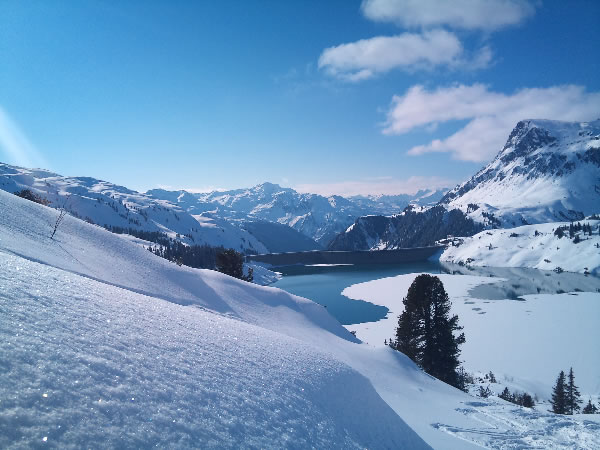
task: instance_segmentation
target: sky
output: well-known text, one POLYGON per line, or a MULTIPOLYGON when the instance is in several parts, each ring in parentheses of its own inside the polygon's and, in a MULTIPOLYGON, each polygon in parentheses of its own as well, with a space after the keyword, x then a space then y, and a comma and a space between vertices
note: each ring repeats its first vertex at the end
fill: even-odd
POLYGON ((196 191, 248 187, 267 181, 306 192, 345 195, 411 193, 423 188, 451 187, 475 173, 499 152, 517 121, 530 118, 584 121, 600 118, 600 2, 596 0, 546 1, 506 0, 329 0, 185 1, 181 0, 69 1, 0 0, 0 161, 27 167, 43 167, 64 175, 94 177, 142 191, 158 187, 196 191))

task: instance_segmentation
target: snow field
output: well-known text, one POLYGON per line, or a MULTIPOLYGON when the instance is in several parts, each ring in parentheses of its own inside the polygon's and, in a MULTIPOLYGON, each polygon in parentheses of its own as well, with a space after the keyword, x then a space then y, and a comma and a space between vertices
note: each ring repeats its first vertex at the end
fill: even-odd
POLYGON ((509 229, 498 229, 483 231, 471 237, 465 238, 458 247, 447 247, 439 260, 465 264, 470 257, 469 265, 499 267, 529 267, 544 270, 553 270, 557 267, 561 267, 564 271, 584 273, 587 269, 591 274, 600 275, 600 242, 600 236, 597 231, 600 221, 594 220, 581 220, 582 224, 590 224, 594 231, 592 236, 580 234, 581 242, 575 243, 567 236, 560 239, 553 232, 560 226, 569 226, 569 222, 559 222, 522 226, 509 229), (510 237, 516 233, 517 237, 510 237), (535 231, 539 233, 536 237, 535 231))
MULTIPOLYGON (((524 301, 510 300, 485 300, 474 298, 468 292, 480 284, 498 282, 499 278, 441 274, 437 276, 441 279, 452 302, 451 313, 459 315, 459 324, 464 327, 466 343, 461 346, 461 357, 467 370, 484 372, 493 371, 500 384, 507 379, 511 381, 506 386, 517 385, 521 389, 545 399, 550 399, 551 388, 560 370, 566 370, 573 366, 583 399, 600 392, 600 355, 597 351, 597 344, 600 340, 598 325, 600 314, 600 293, 588 292, 576 292, 553 295, 545 294, 523 296, 524 301)), ((357 337, 373 346, 383 346, 384 340, 394 336, 399 316, 403 310, 402 300, 405 296, 411 283, 418 274, 407 274, 354 285, 344 289, 343 294, 351 299, 364 300, 388 307, 390 311, 385 319, 377 322, 348 325, 348 330, 355 330, 357 337)))
POLYGON ((378 396, 368 380, 341 362, 301 341, 193 307, 185 307, 135 293, 0 252, 0 357, 0 448, 38 447, 43 444, 63 448, 205 447, 376 448, 425 448, 424 444, 378 396))

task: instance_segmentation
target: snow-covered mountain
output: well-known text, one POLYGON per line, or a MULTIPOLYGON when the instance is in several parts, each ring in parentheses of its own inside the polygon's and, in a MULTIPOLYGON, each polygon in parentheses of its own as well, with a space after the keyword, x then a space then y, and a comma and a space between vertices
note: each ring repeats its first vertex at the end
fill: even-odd
POLYGON ((410 207, 402 213, 391 217, 375 216, 362 217, 332 241, 329 248, 336 250, 367 249, 386 249, 431 244, 447 235, 470 236, 485 228, 505 228, 528 224, 580 220, 593 214, 600 213, 600 120, 589 122, 564 122, 545 120, 526 120, 518 123, 510 135, 505 146, 492 161, 469 180, 459 185, 446 194, 435 207, 423 211, 410 207))
POLYGON ((263 253, 267 251, 266 247, 248 232, 218 217, 193 216, 179 206, 168 201, 159 199, 107 182, 88 177, 66 177, 41 169, 28 169, 0 163, 0 189, 13 193, 24 189, 28 189, 51 202, 50 205, 56 208, 64 207, 71 214, 92 223, 118 231, 126 231, 131 228, 137 231, 159 232, 189 244, 202 245, 221 246, 243 252, 263 253))
POLYGON ((430 189, 428 190, 419 190, 416 194, 382 195, 354 196, 348 197, 351 201, 367 210, 372 214, 389 215, 401 211, 409 205, 426 206, 432 206, 439 202, 449 191, 449 189, 430 189))
POLYGON ((446 191, 421 191, 413 195, 353 197, 349 198, 334 195, 327 197, 315 194, 299 193, 292 189, 269 183, 264 183, 251 188, 226 191, 217 191, 209 193, 191 193, 184 191, 168 191, 161 189, 150 190, 146 193, 156 198, 172 201, 193 214, 209 212, 215 217, 219 217, 229 220, 259 220, 277 223, 289 226, 314 240, 321 245, 327 245, 335 235, 344 230, 358 217, 368 214, 392 214, 400 212, 410 203, 427 204, 440 199, 446 191))
POLYGON ((589 122, 566 122, 546 120, 526 120, 518 123, 511 133, 505 146, 492 161, 470 179, 451 190, 440 202, 450 209, 458 208, 477 221, 485 224, 496 219, 503 228, 531 223, 542 223, 569 220, 580 220, 589 215, 600 212, 600 120, 589 122))
POLYGON ((170 447, 269 448, 273 447, 454 449, 523 447, 599 448, 598 424, 575 417, 561 416, 559 427, 555 414, 518 407, 495 398, 474 398, 423 373, 405 356, 387 347, 376 348, 360 342, 317 304, 275 288, 257 286, 213 271, 180 267, 150 253, 126 238, 67 215, 52 240, 50 236, 58 211, 0 191, 0 448, 56 447, 71 448, 102 446, 123 448, 170 447))

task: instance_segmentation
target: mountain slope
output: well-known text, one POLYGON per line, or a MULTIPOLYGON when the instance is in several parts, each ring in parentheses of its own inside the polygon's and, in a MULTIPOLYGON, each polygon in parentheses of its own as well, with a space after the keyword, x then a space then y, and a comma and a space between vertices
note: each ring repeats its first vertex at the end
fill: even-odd
POLYGON ((138 231, 160 232, 189 244, 219 246, 245 252, 263 253, 267 250, 258 240, 245 231, 219 218, 208 218, 198 221, 184 210, 168 201, 160 200, 114 184, 88 177, 65 177, 45 170, 21 168, 0 163, 0 189, 11 192, 29 189, 50 201, 52 207, 64 207, 73 215, 99 225, 127 231, 130 227, 138 231))
POLYGON ((584 217, 600 211, 600 120, 580 123, 543 120, 526 120, 518 123, 510 135, 504 147, 492 161, 469 180, 451 190, 440 202, 450 208, 458 208, 480 222, 484 222, 483 212, 493 214, 504 227, 533 223, 542 223, 569 220, 580 220, 584 217))
POLYGON ((264 221, 246 221, 241 223, 241 227, 246 230, 264 244, 270 252, 274 253, 319 250, 324 249, 321 245, 307 236, 288 226, 274 222, 264 221))
POLYGON ((328 250, 385 250, 401 248, 419 247, 431 245, 436 241, 445 238, 449 235, 457 235, 474 234, 482 228, 458 210, 448 210, 439 205, 425 210, 417 208, 408 207, 400 214, 388 217, 384 216, 368 216, 357 219, 354 224, 343 233, 339 234, 329 245, 328 250))

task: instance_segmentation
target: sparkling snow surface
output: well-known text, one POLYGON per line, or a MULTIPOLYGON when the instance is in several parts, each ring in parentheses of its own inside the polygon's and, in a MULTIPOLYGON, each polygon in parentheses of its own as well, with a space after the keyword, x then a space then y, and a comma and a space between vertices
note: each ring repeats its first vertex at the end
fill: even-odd
POLYGON ((0 252, 0 355, 0 447, 40 445, 46 437, 48 445, 63 447, 208 447, 351 447, 423 447, 419 439, 379 397, 368 380, 341 362, 303 342, 226 317, 148 297, 0 252))
POLYGON ((274 288, 256 286, 211 271, 190 269, 167 262, 128 240, 68 216, 52 241, 49 237, 57 212, 0 191, 0 447, 14 448, 51 446, 59 448, 104 447, 204 447, 427 448, 421 438, 436 449, 537 447, 600 448, 600 425, 590 422, 529 411, 491 399, 481 402, 426 375, 401 353, 359 343, 319 305, 274 288))

